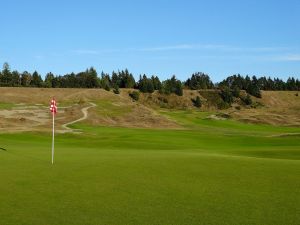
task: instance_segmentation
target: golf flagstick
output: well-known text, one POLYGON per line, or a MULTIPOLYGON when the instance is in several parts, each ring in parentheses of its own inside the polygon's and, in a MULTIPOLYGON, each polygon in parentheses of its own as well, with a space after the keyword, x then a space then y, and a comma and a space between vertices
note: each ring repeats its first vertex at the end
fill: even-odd
POLYGON ((52 114, 52 122, 53 122, 52 126, 53 124, 52 129, 52 166, 54 163, 54 136, 55 128, 54 130, 55 126, 54 124, 55 120, 55 115, 57 112, 57 108, 55 99, 54 98, 51 100, 50 109, 50 110, 52 114))
POLYGON ((53 122, 53 126, 52 139, 52 164, 54 164, 54 113, 52 113, 53 122))

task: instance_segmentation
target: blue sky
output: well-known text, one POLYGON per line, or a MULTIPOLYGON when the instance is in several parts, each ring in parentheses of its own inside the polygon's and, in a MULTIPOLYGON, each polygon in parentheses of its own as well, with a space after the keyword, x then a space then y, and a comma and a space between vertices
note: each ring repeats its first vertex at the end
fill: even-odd
POLYGON ((159 0, 146 1, 126 0, 94 1, 90 0, 80 1, 55 0, 43 1, 34 0, 20 1, 13 0, 7 1, 0 0, 0 63, 9 62, 12 69, 32 71, 37 70, 43 75, 50 71, 59 74, 82 71, 93 65, 98 71, 112 72, 110 71, 127 68, 137 76, 142 73, 155 74, 164 79, 174 74, 180 79, 184 80, 194 72, 199 71, 208 73, 215 83, 228 76, 236 73, 253 75, 279 77, 285 79, 289 76, 300 78, 300 0, 271 1, 263 0, 241 1, 227 0, 195 1, 189 0, 175 1, 159 0))

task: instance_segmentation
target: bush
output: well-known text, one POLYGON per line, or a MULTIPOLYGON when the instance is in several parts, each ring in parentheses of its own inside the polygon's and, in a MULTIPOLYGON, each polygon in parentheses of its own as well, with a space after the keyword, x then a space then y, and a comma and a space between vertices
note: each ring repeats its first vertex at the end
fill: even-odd
POLYGON ((196 99, 191 99, 193 103, 194 106, 200 108, 202 105, 201 100, 199 96, 197 96, 196 99))
POLYGON ((217 104, 218 109, 222 109, 220 110, 225 109, 231 108, 230 107, 231 105, 229 103, 225 102, 222 100, 221 101, 217 103, 217 104))
POLYGON ((113 91, 115 94, 120 94, 120 91, 118 86, 116 86, 113 91))
POLYGON ((232 95, 237 98, 241 97, 240 96, 240 89, 236 86, 234 86, 232 91, 232 95))
POLYGON ((247 94, 247 96, 243 98, 242 99, 243 102, 247 105, 251 105, 252 104, 252 100, 249 94, 247 94))
POLYGON ((110 87, 111 86, 107 85, 105 87, 104 85, 104 90, 109 91, 110 91, 110 87))
POLYGON ((250 93, 249 94, 258 98, 261 98, 261 92, 258 86, 256 85, 250 85, 246 91, 248 92, 246 93, 250 93))
POLYGON ((231 104, 233 101, 233 97, 231 91, 228 87, 225 87, 225 88, 221 90, 220 96, 221 96, 224 102, 230 105, 231 105, 231 104))
POLYGON ((138 101, 139 100, 140 92, 136 91, 132 91, 134 92, 129 93, 129 95, 134 101, 138 101))
POLYGON ((216 116, 220 118, 229 119, 233 118, 232 117, 232 116, 226 113, 217 113, 216 116))

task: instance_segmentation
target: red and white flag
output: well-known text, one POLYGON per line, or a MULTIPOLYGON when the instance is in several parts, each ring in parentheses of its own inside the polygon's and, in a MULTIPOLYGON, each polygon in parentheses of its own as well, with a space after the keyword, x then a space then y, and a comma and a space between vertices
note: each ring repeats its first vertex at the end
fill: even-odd
POLYGON ((51 101, 50 107, 50 111, 54 114, 58 113, 57 112, 57 108, 55 99, 53 98, 51 101))

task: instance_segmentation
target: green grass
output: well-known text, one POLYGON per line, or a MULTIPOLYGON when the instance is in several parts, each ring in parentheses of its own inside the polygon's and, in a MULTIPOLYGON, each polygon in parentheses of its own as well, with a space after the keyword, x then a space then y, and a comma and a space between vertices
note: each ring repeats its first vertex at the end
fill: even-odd
POLYGON ((0 102, 0 110, 7 110, 13 108, 15 105, 11 103, 8 103, 0 102))
POLYGON ((208 132, 214 132, 212 133, 218 132, 222 134, 230 134, 257 135, 262 136, 269 135, 276 135, 284 133, 300 133, 300 127, 293 127, 275 126, 263 124, 258 125, 254 124, 249 124, 236 121, 231 119, 223 120, 215 120, 207 119, 207 117, 213 113, 209 112, 193 111, 174 111, 161 111, 161 114, 166 116, 177 121, 185 127, 196 130, 200 130, 208 132))
POLYGON ((299 128, 293 128, 243 124, 232 121, 217 121, 205 120, 205 113, 196 113, 173 112, 165 114, 181 122, 189 129, 183 130, 166 130, 95 127, 74 123, 73 128, 82 129, 83 134, 60 134, 56 136, 56 145, 55 166, 50 165, 51 149, 51 133, 41 133, 0 134, 0 146, 8 151, 0 151, 0 224, 8 225, 13 224, 161 224, 273 224, 298 224, 300 220, 299 208, 300 204, 300 136, 271 137, 273 134, 299 132, 299 128))

